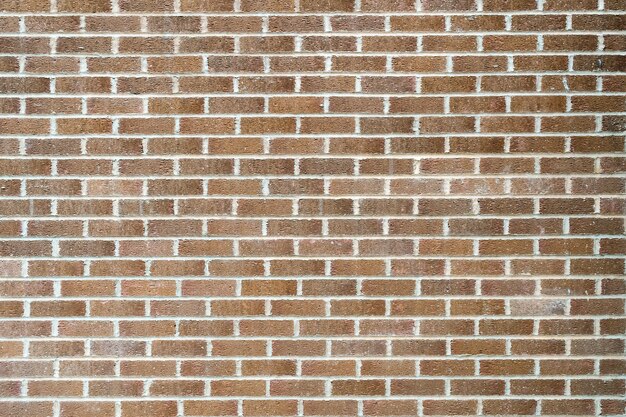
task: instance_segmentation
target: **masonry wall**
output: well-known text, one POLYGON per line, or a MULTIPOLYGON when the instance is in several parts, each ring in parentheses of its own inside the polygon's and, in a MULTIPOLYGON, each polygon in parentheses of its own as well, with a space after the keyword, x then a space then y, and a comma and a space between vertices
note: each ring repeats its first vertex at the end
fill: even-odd
POLYGON ((499 415, 624 415, 625 411, 624 134, 626 127, 626 0, 0 0, 0 417, 366 416, 499 415))

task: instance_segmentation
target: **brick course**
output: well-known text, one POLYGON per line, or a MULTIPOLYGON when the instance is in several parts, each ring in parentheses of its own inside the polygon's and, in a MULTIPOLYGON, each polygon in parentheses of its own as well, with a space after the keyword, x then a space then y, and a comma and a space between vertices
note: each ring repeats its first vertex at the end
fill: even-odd
POLYGON ((611 0, 1 0, 0 5, 0 417, 375 416, 494 415, 625 415, 625 261, 626 1, 611 0))

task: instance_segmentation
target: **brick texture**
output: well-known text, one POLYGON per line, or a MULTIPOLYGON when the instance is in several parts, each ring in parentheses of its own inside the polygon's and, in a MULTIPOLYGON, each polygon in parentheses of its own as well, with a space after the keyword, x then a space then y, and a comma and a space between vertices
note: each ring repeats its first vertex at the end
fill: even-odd
POLYGON ((0 417, 375 416, 522 415, 625 415, 625 259, 626 1, 615 0, 0 0, 0 417))

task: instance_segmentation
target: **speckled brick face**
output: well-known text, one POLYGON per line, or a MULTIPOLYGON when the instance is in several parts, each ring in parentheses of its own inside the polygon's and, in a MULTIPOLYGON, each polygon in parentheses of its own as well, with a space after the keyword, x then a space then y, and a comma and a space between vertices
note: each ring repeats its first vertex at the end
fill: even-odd
POLYGON ((625 262, 626 0, 0 0, 0 417, 416 416, 625 415, 625 262))

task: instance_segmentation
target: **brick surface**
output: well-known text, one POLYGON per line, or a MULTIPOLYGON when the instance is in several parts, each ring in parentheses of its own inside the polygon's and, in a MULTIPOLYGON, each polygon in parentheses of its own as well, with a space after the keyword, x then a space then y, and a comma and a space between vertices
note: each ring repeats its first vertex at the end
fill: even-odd
POLYGON ((626 1, 613 0, 0 0, 0 417, 371 416, 498 415, 625 415, 626 350, 625 259, 626 1))

